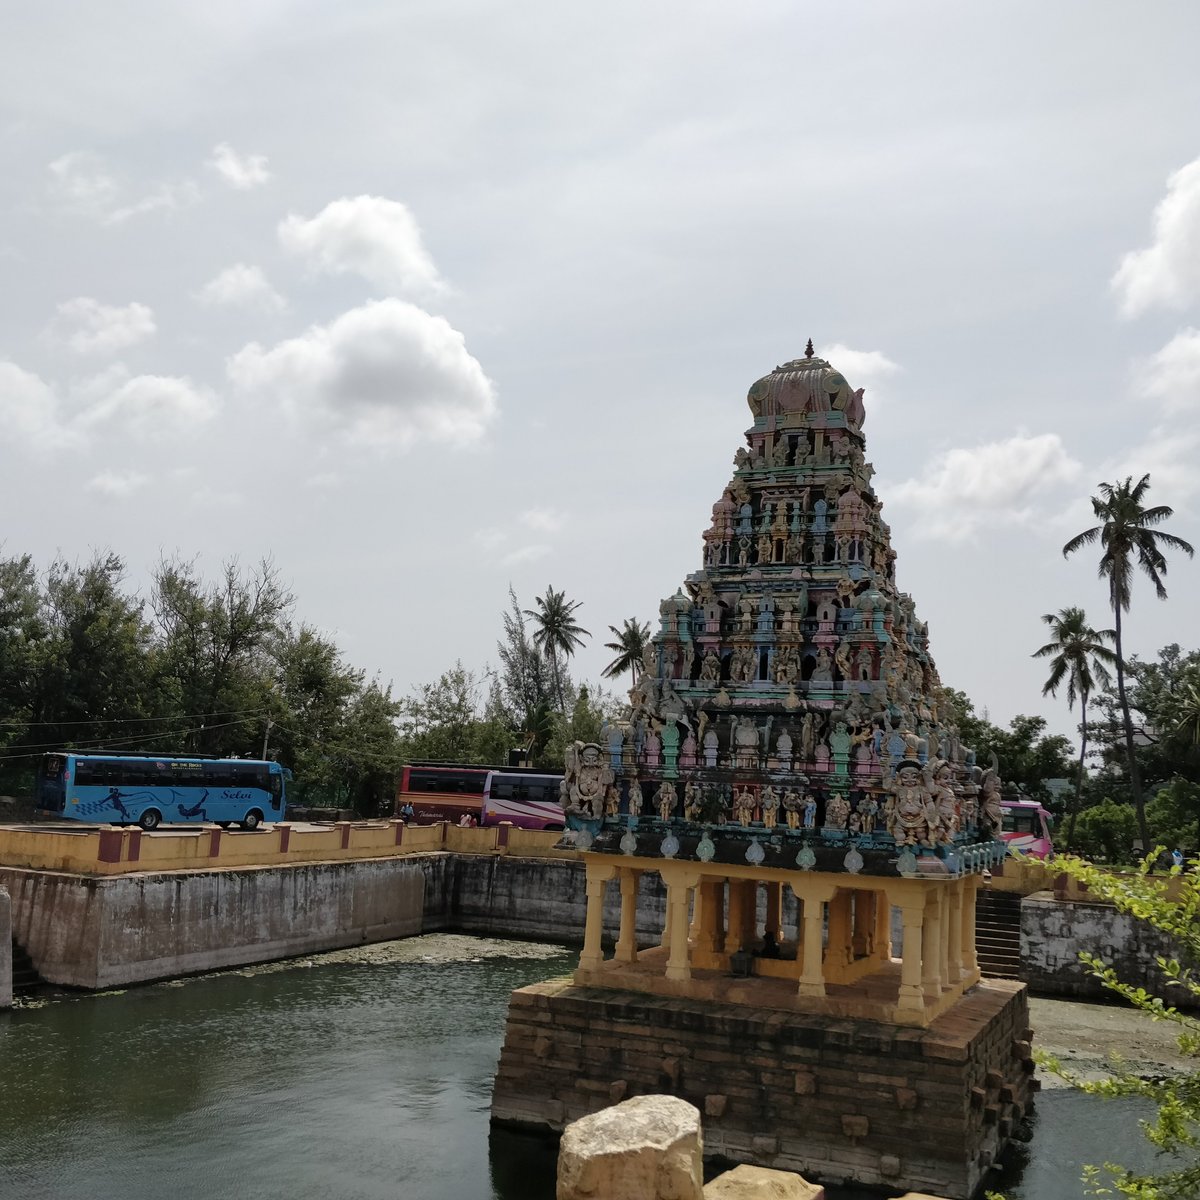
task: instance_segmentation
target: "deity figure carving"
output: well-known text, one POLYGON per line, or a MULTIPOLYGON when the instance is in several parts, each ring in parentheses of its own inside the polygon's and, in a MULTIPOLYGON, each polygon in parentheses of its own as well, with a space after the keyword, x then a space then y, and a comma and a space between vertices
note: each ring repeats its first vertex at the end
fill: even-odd
POLYGON ((958 800, 953 787, 953 770, 950 764, 942 760, 931 760, 926 768, 927 784, 936 803, 939 837, 942 844, 951 845, 960 825, 960 816, 958 800))
POLYGON ((747 535, 741 535, 738 540, 738 556, 737 563, 739 567, 746 567, 749 563, 749 555, 751 544, 751 538, 747 535))
POLYGON ((753 793, 744 785, 740 791, 735 794, 733 804, 734 823, 743 826, 749 826, 753 820, 755 805, 755 799, 753 793))
POLYGON ((884 779, 884 787, 889 796, 885 809, 885 819, 889 830, 898 846, 933 846, 937 830, 937 818, 936 807, 926 786, 919 764, 914 760, 903 760, 894 772, 889 770, 884 779))
POLYGON ((661 741, 657 731, 652 727, 647 732, 643 743, 642 758, 646 765, 653 768, 658 766, 660 761, 661 741))
POLYGON ((816 718, 810 710, 805 715, 801 723, 801 751, 805 761, 813 761, 816 743, 816 718))
POLYGON ((699 674, 699 683, 719 683, 721 671, 721 660, 713 649, 708 649, 703 658, 699 674))
POLYGON ((642 789, 639 780, 635 778, 629 782, 628 795, 628 812, 631 817, 640 817, 644 804, 644 798, 642 789))
POLYGON ((733 732, 733 738, 737 767, 755 769, 759 764, 759 754, 760 744, 758 730, 753 720, 747 716, 737 719, 733 732))
POLYGON ((761 533, 757 539, 757 561, 761 564, 771 563, 773 556, 773 540, 770 533, 761 533))
POLYGON ((851 743, 851 736, 844 721, 839 720, 835 724, 834 730, 830 733, 828 740, 835 774, 844 775, 848 773, 849 758, 851 743))
POLYGON ((679 765, 685 769, 695 767, 697 762, 698 744, 694 733, 689 729, 680 747, 679 754, 679 765))
POLYGON ((853 678, 853 668, 851 660, 851 643, 847 637, 843 637, 840 641, 835 653, 835 665, 844 680, 849 680, 853 678))
POLYGON ((591 818, 602 817, 605 791, 614 778, 611 765, 599 744, 576 741, 567 749, 564 777, 559 791, 566 801, 565 812, 591 818))
POLYGON ((850 811, 850 806, 847 800, 839 793, 833 793, 826 803, 826 807, 824 827, 827 830, 846 830, 850 811))
POLYGON ((685 819, 691 823, 696 823, 700 820, 702 805, 702 792, 699 784, 694 780, 687 780, 684 789, 684 811, 685 819))
POLYGON ((798 533, 790 533, 786 540, 784 550, 784 563, 791 565, 799 565, 802 561, 802 539, 798 533))
POLYGON ((746 447, 739 447, 735 453, 734 464, 735 468, 739 470, 747 468, 750 464, 751 458, 749 451, 746 447))
POLYGON ((792 740, 786 729, 778 737, 776 745, 776 757, 781 767, 786 770, 791 768, 793 748, 792 740))
POLYGON ((817 802, 814 794, 808 793, 805 798, 802 820, 804 829, 814 829, 816 825, 817 815, 817 802))
POLYGON ((607 818, 615 818, 619 816, 620 792, 615 783, 609 783, 605 790, 604 799, 604 813, 607 818))
POLYGON ((668 823, 674 816, 678 798, 674 785, 670 781, 665 781, 660 785, 656 794, 656 803, 658 807, 661 820, 668 823))
POLYGON ((835 585, 837 599, 841 608, 847 608, 852 607, 855 594, 855 585, 847 570, 843 568, 835 585))
POLYGON ((624 733, 620 725, 614 722, 606 721, 602 727, 601 732, 605 740, 607 747, 611 766, 614 772, 620 769, 622 761, 622 753, 624 733))
POLYGON ((717 708, 726 709, 730 707, 732 703, 732 699, 724 686, 722 686, 713 698, 711 702, 713 706, 717 708))
POLYGON ((740 617, 739 630, 744 633, 751 633, 754 628, 755 605, 753 598, 748 595, 743 595, 739 600, 737 606, 740 617))
POLYGON ((879 808, 878 801, 869 795, 859 801, 858 810, 861 820, 861 831, 869 834, 874 832, 879 808))
POLYGON ((855 656, 854 662, 856 669, 855 675, 859 681, 868 681, 872 679, 873 673, 873 653, 869 644, 863 644, 855 656))
POLYGON ((1003 824, 1003 810, 1001 800, 1001 784, 996 756, 991 754, 991 767, 982 774, 979 820, 984 833, 993 837, 998 837, 1003 824))
POLYGON ((827 648, 823 646, 817 651, 815 666, 810 679, 811 683, 832 683, 832 670, 833 660, 827 648))
POLYGON ((776 683, 796 683, 800 677, 800 666, 798 650, 793 646, 785 646, 777 651, 774 664, 774 677, 776 683))
POLYGON ((770 463, 773 467, 779 468, 786 467, 790 449, 789 438, 785 435, 779 435, 776 440, 771 452, 770 463))
POLYGON ((714 768, 717 764, 719 744, 718 735, 715 730, 709 729, 703 736, 703 749, 704 763, 707 768, 714 768))
POLYGON ((803 802, 798 790, 790 788, 783 794, 782 805, 785 815, 786 822, 789 829, 797 829, 800 825, 803 802))
POLYGON ((795 632, 795 622, 793 605, 790 597, 783 595, 776 601, 776 617, 778 630, 782 633, 795 632))
POLYGON ((780 801, 776 790, 769 783, 760 790, 760 801, 762 821, 765 828, 773 830, 776 826, 780 801))

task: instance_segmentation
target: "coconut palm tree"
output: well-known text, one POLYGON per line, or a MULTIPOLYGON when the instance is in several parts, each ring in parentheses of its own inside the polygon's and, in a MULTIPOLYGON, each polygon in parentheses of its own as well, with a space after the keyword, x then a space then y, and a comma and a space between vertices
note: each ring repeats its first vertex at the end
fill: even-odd
POLYGON ((1080 533, 1063 546, 1064 557, 1097 541, 1104 548, 1099 563, 1099 576, 1108 580, 1110 602, 1114 616, 1115 666, 1118 696, 1122 715, 1130 790, 1134 801, 1144 851, 1151 849, 1144 800, 1134 752, 1134 736, 1126 688, 1122 641, 1122 614, 1129 611, 1134 576, 1138 570, 1152 582, 1159 600, 1168 597, 1162 578, 1168 570, 1162 547, 1179 550, 1192 557, 1194 549, 1186 540, 1154 528, 1173 515, 1173 509, 1165 505, 1146 507, 1142 504, 1151 483, 1147 473, 1134 486, 1131 476, 1114 484, 1100 483, 1098 496, 1090 499, 1099 524, 1080 533))
POLYGON ((583 638, 592 635, 576 623, 573 613, 582 605, 580 601, 566 601, 565 591, 556 591, 548 585, 545 596, 535 597, 537 608, 524 613, 533 619, 537 627, 533 635, 534 645, 550 660, 561 712, 565 715, 565 702, 559 656, 568 661, 576 649, 583 646, 583 638))
POLYGON ((620 630, 610 624, 609 628, 616 640, 605 644, 605 648, 615 652, 617 656, 602 672, 603 676, 614 678, 628 670, 631 674, 632 681, 635 685, 643 667, 643 655, 651 637, 650 623, 641 623, 635 618, 624 620, 620 630))
POLYGON ((1066 850, 1072 847, 1076 820, 1081 801, 1087 743, 1087 706, 1089 697, 1098 686, 1107 686, 1111 679, 1109 667, 1115 664, 1116 656, 1106 643, 1114 641, 1114 630, 1094 630, 1088 625, 1083 608, 1067 607, 1054 614, 1045 614, 1042 619, 1052 629, 1053 639, 1034 653, 1033 657, 1050 657, 1050 674, 1043 688, 1043 695, 1057 696, 1058 690, 1065 680, 1067 703, 1073 709, 1077 695, 1081 705, 1081 743, 1075 796, 1071 805, 1066 833, 1066 850))

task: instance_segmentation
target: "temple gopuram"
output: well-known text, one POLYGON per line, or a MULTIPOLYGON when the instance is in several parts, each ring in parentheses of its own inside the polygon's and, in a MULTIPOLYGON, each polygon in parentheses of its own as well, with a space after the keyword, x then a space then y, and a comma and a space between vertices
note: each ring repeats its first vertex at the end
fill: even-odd
POLYGON ((515 992, 493 1105, 493 1119, 555 1128, 626 1094, 670 1090, 706 1112, 706 1152, 834 1179, 971 1197, 1031 1100, 1032 1068, 1023 984, 981 980, 975 949, 974 902, 981 874, 1002 864, 1000 779, 960 741, 913 598, 896 587, 896 559, 864 446, 864 393, 815 352, 807 351, 752 384, 747 399, 753 420, 703 537, 702 564, 660 608, 660 623, 631 696, 631 719, 569 750, 563 787, 567 843, 582 852, 587 902, 583 949, 574 979, 515 992), (616 940, 606 955, 606 925, 616 940))

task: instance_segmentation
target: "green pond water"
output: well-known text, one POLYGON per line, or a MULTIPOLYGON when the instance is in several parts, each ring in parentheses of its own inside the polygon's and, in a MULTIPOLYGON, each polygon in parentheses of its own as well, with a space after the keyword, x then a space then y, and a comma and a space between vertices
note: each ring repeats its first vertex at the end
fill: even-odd
MULTIPOLYGON (((506 1200, 553 1198, 555 1148, 540 1140, 489 1129, 491 1081, 501 1044, 508 992, 517 986, 569 972, 575 956, 560 948, 438 934, 357 952, 101 995, 58 999, 0 1016, 0 1198, 6 1200, 506 1200)), ((1031 1142, 1018 1147, 997 1182, 1012 1200, 1071 1200, 1082 1195, 1080 1164, 1115 1157, 1144 1165, 1151 1161, 1136 1130, 1137 1110, 1066 1092, 1046 1092, 1040 1097, 1031 1142)), ((830 1200, 847 1200, 858 1193, 833 1191, 830 1200)))

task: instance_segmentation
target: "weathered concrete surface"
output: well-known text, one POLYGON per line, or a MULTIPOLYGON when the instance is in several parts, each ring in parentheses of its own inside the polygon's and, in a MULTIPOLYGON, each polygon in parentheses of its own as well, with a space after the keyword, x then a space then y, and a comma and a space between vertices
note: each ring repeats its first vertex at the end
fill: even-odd
POLYGON ((573 1122, 564 1132, 559 1147, 556 1200, 704 1200, 702 1145, 699 1111, 692 1105, 673 1096, 647 1095, 619 1103, 573 1122))
POLYGON ((12 894, 14 934, 46 981, 62 985, 99 989, 412 935, 422 931, 424 876, 420 863, 408 858, 232 870, 96 877, 0 868, 0 883, 12 894))
POLYGON ((0 887, 0 1009, 12 1008, 12 942, 11 919, 11 902, 7 891, 0 887))
POLYGON ((704 1200, 825 1200, 825 1189, 818 1185, 810 1183, 797 1174, 743 1164, 718 1177, 704 1187, 704 1200))
POLYGON ((1088 999, 1114 999, 1113 993, 1104 988, 1079 959, 1079 951, 1091 952, 1113 967, 1122 981, 1141 986, 1175 1004, 1192 1007, 1196 1001, 1186 990, 1170 984, 1155 962, 1157 954, 1170 958, 1178 953, 1169 940, 1146 923, 1105 904, 1074 900, 1056 900, 1051 892, 1045 891, 1026 896, 1021 903, 1021 976, 1035 992, 1088 999))

